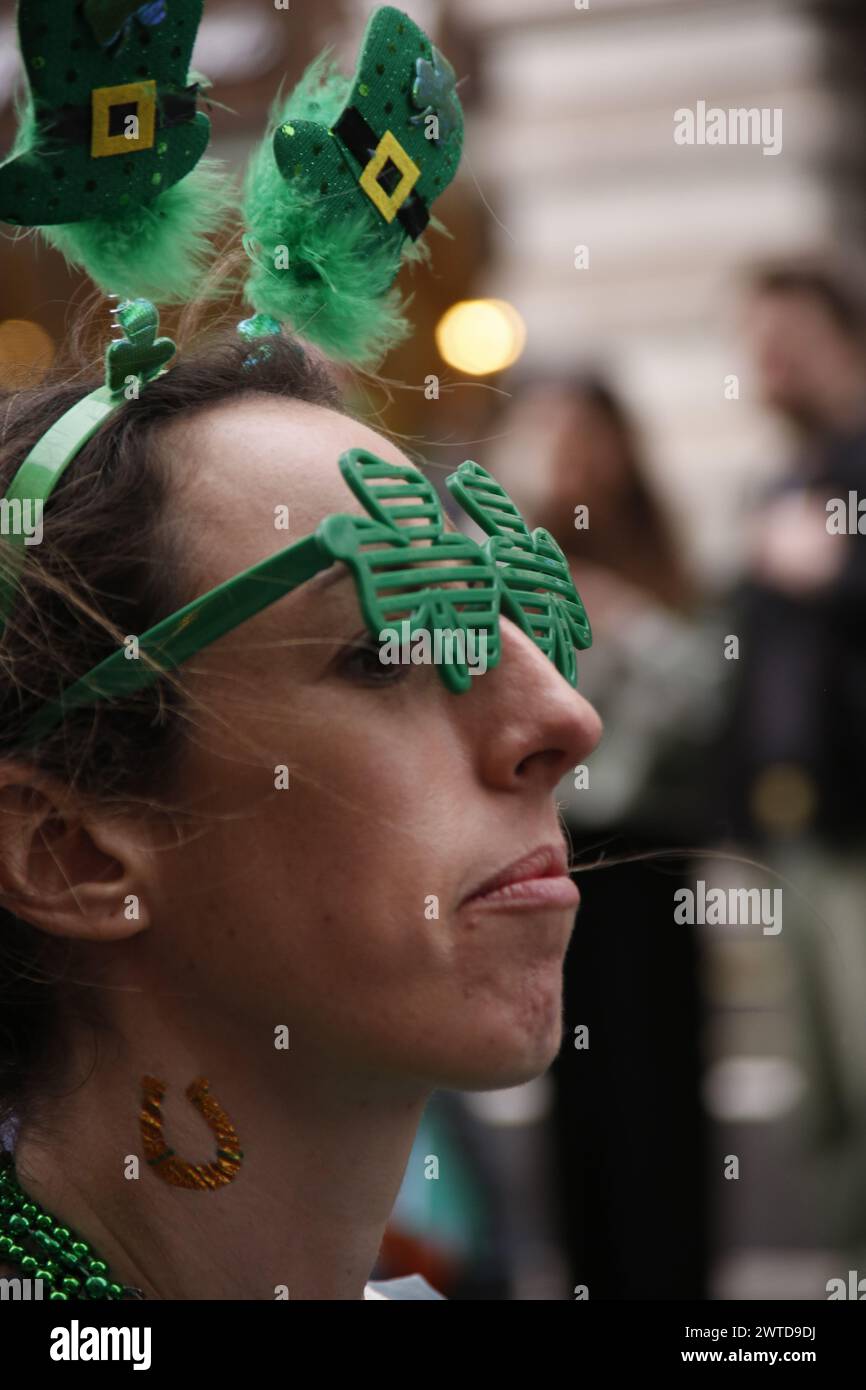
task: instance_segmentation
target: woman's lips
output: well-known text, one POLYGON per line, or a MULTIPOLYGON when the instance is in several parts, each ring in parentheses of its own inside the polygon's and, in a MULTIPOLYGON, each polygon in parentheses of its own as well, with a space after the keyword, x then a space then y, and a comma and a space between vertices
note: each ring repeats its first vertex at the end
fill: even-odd
POLYGON ((580 900, 579 890, 567 873, 567 858, 564 845, 546 845, 516 861, 484 882, 464 900, 461 906, 502 908, 576 908, 580 900))
POLYGON ((548 876, 509 884, 485 894, 473 895, 465 905, 469 907, 524 908, 529 907, 576 908, 580 900, 579 892, 572 879, 567 876, 548 876))

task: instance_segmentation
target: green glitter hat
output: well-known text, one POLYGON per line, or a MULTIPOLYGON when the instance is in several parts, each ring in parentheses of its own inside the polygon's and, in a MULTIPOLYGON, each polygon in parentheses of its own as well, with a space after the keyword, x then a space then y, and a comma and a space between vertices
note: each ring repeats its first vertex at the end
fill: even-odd
POLYGON ((363 365, 372 364, 410 332, 394 282, 403 260, 424 258, 428 254, 419 239, 431 220, 431 205, 453 179, 463 148, 463 118, 452 67, 416 24, 390 5, 377 10, 368 23, 356 72, 351 80, 337 71, 326 53, 313 63, 287 100, 278 101, 271 114, 271 132, 250 160, 244 196, 246 243, 253 265, 245 290, 253 308, 290 324, 334 356, 363 365))
POLYGON ((189 81, 189 64, 204 0, 18 0, 19 40, 29 86, 12 155, 0 168, 0 220, 36 229, 73 263, 81 265, 106 292, 160 299, 186 299, 205 266, 210 248, 206 236, 221 218, 225 207, 217 167, 208 161, 192 174, 208 144, 211 122, 195 109, 199 83, 189 81))

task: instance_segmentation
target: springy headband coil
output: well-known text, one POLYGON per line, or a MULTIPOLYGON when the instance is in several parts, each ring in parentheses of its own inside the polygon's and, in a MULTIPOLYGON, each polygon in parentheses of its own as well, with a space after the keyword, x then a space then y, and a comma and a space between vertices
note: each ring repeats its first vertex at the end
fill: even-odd
MULTIPOLYGON (((147 630, 137 641, 138 659, 130 659, 127 647, 119 648, 38 711, 25 728, 20 742, 33 746, 75 710, 128 696, 152 686, 161 676, 337 561, 345 562, 354 578, 362 615, 374 640, 400 622, 409 640, 425 631, 444 654, 437 666, 447 688, 458 694, 472 685, 464 648, 452 635, 472 631, 485 637, 488 669, 500 659, 499 613, 506 613, 574 686, 577 682, 575 650, 591 646, 590 625, 561 548, 545 528, 530 531, 511 498, 483 467, 468 460, 445 480, 450 492, 489 538, 482 544, 462 533, 449 531, 434 487, 414 466, 387 463, 368 451, 355 448, 342 455, 338 463, 345 481, 368 515, 330 514, 315 532, 216 586, 147 630)), ((137 300, 116 311, 127 337, 110 345, 106 355, 106 384, 68 411, 39 442, 17 473, 6 497, 47 499, 61 474, 107 416, 122 405, 131 380, 144 386, 163 371, 175 345, 157 336, 158 316, 152 305, 137 300)), ((8 615, 18 578, 17 572, 4 580, 0 614, 8 615)))

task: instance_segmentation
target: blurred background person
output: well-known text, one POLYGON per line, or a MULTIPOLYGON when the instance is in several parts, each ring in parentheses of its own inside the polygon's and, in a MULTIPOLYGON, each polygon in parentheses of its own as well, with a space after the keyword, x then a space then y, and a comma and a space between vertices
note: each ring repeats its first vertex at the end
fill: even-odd
MULTIPOLYGON (((806 1083, 798 1117, 808 1142, 805 1163, 817 1159, 814 1235, 862 1263, 866 1258, 866 713, 866 535, 858 531, 857 501, 866 497, 866 310, 859 285, 820 265, 784 263, 759 269, 749 278, 743 322, 760 398, 786 424, 790 439, 787 463, 747 517, 747 562, 741 584, 733 596, 730 623, 741 642, 737 687, 720 746, 726 830, 745 850, 770 864, 785 885, 785 930, 780 940, 789 957, 797 1014, 791 1041, 806 1083)), ((798 1226, 803 1215, 781 1203, 778 1219, 798 1226)))
POLYGON ((866 499, 866 310, 854 291, 821 270, 781 266, 758 271, 751 279, 744 319, 760 397, 788 425, 792 444, 787 466, 768 489, 749 519, 750 551, 735 611, 742 643, 739 688, 725 744, 732 831, 753 845, 807 833, 827 845, 862 845, 866 820, 866 728, 861 717, 866 706, 866 544, 861 534, 834 534, 827 505, 834 499, 844 499, 846 518, 850 492, 866 499))

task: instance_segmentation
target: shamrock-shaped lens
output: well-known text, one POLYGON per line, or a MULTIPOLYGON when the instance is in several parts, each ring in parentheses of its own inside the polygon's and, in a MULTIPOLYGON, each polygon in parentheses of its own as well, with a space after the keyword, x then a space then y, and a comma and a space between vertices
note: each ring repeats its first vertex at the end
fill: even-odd
MULTIPOLYGON (((469 460, 445 481, 450 491, 490 538, 483 546, 461 532, 447 532, 441 506, 433 485, 414 467, 387 463, 357 448, 342 457, 339 464, 346 482, 365 507, 368 517, 329 516, 316 533, 330 557, 347 563, 355 577, 361 609, 374 637, 400 626, 405 639, 426 631, 440 651, 447 635, 477 643, 483 634, 487 667, 496 665, 500 656, 499 614, 503 610, 556 665, 573 686, 577 681, 575 650, 591 645, 591 628, 562 551, 550 533, 540 527, 531 533, 511 498, 488 472, 469 460)), ((442 678, 451 690, 466 690, 471 682, 467 663, 458 656, 438 663, 442 678)))

